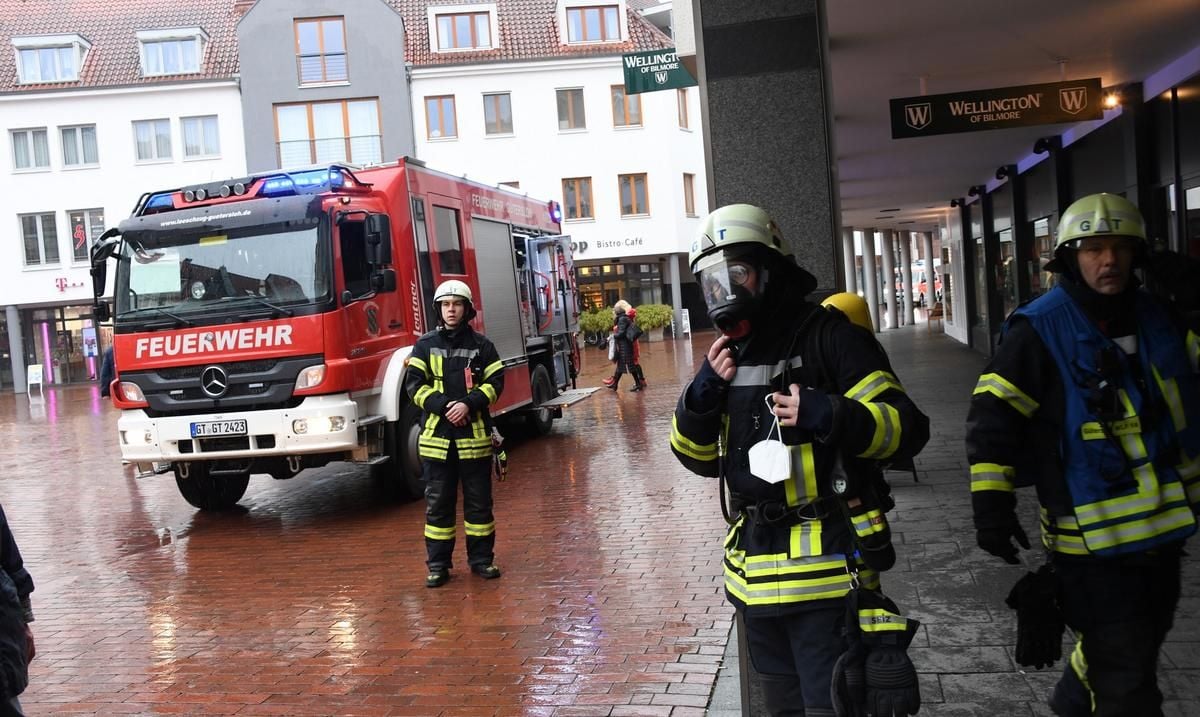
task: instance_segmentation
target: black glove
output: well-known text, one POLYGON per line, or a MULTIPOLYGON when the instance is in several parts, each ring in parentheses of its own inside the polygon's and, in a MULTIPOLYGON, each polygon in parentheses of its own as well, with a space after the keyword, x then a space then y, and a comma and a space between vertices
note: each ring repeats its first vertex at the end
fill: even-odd
POLYGON ((1012 543, 1013 538, 1023 549, 1031 549, 1029 539, 1018 521, 1015 509, 1016 503, 1015 494, 1003 491, 987 490, 972 493, 972 500, 977 542, 980 548, 1010 564, 1019 564, 1017 549, 1012 543))
POLYGON ((1050 565, 1044 565, 1035 572, 1028 572, 1015 583, 1005 602, 1012 609, 1017 610, 1018 626, 1018 640, 1016 650, 1016 659, 1018 664, 1039 669, 1053 665, 1062 656, 1061 645, 1065 627, 1057 602, 1057 579, 1050 565))
POLYGON ((864 654, 861 644, 855 644, 845 653, 841 655, 834 665, 831 694, 832 704, 836 717, 868 717, 866 706, 866 688, 864 654))
POLYGON ((880 645, 870 649, 865 662, 866 697, 868 710, 875 717, 901 717, 918 714, 921 704, 918 679, 915 669, 904 648, 897 645, 880 645))

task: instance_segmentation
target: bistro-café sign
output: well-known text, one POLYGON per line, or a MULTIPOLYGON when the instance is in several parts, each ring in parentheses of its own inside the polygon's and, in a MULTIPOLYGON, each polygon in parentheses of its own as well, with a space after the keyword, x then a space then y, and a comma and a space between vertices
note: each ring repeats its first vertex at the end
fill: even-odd
POLYGON ((1103 117, 1101 81, 1098 77, 1081 80, 970 91, 958 93, 890 99, 890 113, 893 139, 1099 119, 1103 117))

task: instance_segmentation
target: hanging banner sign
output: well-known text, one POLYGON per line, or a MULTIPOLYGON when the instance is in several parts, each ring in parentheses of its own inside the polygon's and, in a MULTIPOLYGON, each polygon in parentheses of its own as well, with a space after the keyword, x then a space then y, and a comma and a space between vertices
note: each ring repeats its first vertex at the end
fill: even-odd
POLYGON ((626 94, 635 94, 660 90, 684 88, 694 86, 698 84, 679 59, 674 48, 623 54, 624 80, 626 94))
POLYGON ((889 101, 892 133, 894 139, 1101 119, 1103 115, 1101 79, 1097 77, 1071 81, 892 99, 889 101))

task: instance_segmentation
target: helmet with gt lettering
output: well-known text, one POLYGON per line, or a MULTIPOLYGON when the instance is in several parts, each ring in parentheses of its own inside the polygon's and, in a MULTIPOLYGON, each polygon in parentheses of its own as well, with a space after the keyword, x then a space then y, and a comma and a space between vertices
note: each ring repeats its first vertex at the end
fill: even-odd
POLYGON ((798 287, 802 294, 808 294, 816 287, 816 279, 785 254, 782 234, 777 225, 766 211, 759 207, 747 204, 731 204, 712 211, 705 219, 689 251, 690 266, 701 288, 709 316, 719 330, 736 339, 748 333, 750 320, 758 310, 774 274, 781 286, 790 283, 798 287))
POLYGON ((440 306, 443 301, 450 299, 459 299, 463 301, 466 309, 463 321, 469 321, 476 316, 476 311, 473 305, 473 299, 471 289, 465 282, 453 279, 442 282, 436 289, 434 295, 434 303, 437 308, 439 324, 441 320, 440 306))
POLYGON ((1140 211, 1130 200, 1115 194, 1097 193, 1076 200, 1064 211, 1058 226, 1054 257, 1044 268, 1048 271, 1060 272, 1068 267, 1067 252, 1077 249, 1080 241, 1087 238, 1113 236, 1126 237, 1133 241, 1139 258, 1144 254, 1147 245, 1145 221, 1140 211))

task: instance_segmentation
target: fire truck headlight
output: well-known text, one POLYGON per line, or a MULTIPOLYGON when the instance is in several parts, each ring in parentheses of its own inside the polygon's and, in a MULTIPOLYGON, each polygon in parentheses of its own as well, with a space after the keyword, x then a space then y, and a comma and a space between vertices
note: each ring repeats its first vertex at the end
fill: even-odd
POLYGON ((119 387, 120 395, 125 402, 144 402, 145 398, 143 392, 137 384, 129 382, 120 382, 119 387))
POLYGON ((323 382, 326 372, 326 366, 323 364, 303 368, 299 374, 295 384, 295 389, 297 390, 313 388, 323 382))

